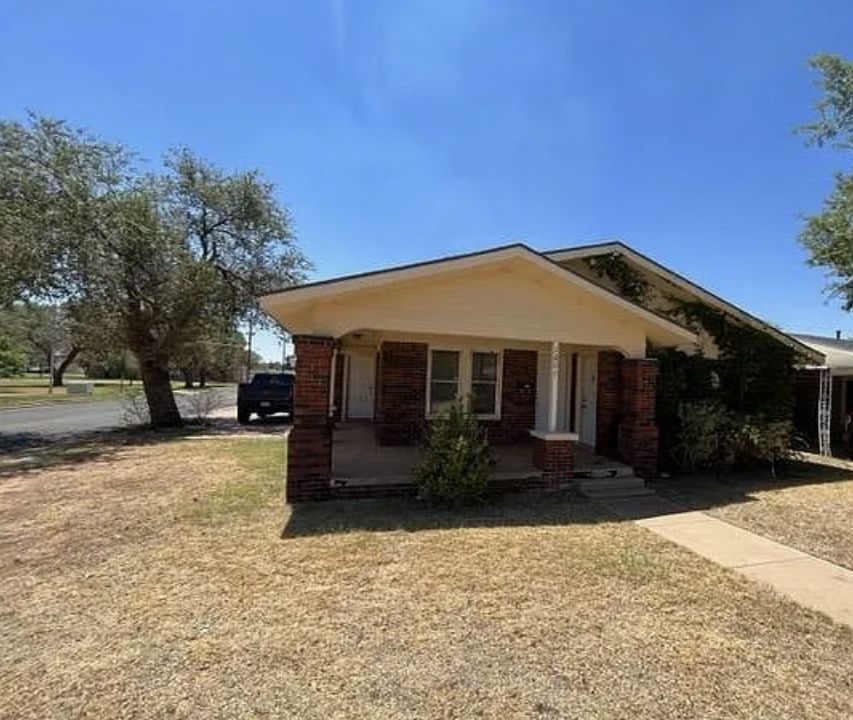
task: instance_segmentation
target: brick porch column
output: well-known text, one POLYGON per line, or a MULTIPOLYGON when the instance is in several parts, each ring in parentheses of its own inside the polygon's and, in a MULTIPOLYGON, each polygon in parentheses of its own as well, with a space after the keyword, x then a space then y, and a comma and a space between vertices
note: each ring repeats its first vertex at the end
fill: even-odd
POLYGON ((574 467, 574 457, 578 436, 573 433, 567 433, 540 431, 530 431, 534 439, 533 458, 533 465, 542 470, 546 481, 551 485, 558 485, 570 481, 574 467))
POLYGON ((293 337, 296 357, 296 373, 294 393, 294 423, 288 437, 286 500, 290 502, 325 499, 330 496, 333 421, 329 415, 332 363, 334 340, 329 337, 297 335, 293 337))
POLYGON ((623 357, 619 352, 611 351, 599 351, 598 356, 596 398, 596 432, 595 449, 598 454, 611 457, 618 456, 618 430, 622 405, 622 367, 623 357))
POLYGON ((618 436, 618 449, 620 458, 632 466, 637 474, 646 477, 657 475, 658 449, 658 429, 656 423, 656 383, 658 368, 658 360, 643 358, 641 359, 623 359, 621 366, 622 390, 622 413, 618 436))

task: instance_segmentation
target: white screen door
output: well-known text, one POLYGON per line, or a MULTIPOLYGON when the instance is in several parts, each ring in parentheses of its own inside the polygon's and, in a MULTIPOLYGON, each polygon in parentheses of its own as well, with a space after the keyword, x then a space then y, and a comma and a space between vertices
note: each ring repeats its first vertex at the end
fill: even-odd
POLYGON ((373 418, 374 412, 375 358, 374 353, 366 354, 354 353, 349 356, 349 382, 347 403, 348 417, 354 419, 373 418))
POLYGON ((580 410, 579 439, 581 443, 594 447, 596 443, 596 408, 597 386, 597 370, 598 360, 596 352, 582 354, 580 358, 579 382, 580 388, 580 410))

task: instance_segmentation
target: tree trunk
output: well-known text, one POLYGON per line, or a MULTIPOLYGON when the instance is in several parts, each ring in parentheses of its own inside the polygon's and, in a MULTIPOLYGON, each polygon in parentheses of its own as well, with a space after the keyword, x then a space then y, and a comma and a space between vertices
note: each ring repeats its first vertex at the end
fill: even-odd
POLYGON ((155 428, 181 427, 182 422, 171 384, 170 376, 167 363, 140 358, 141 371, 144 391, 150 413, 151 425, 155 428))
POLYGON ((81 348, 77 346, 73 346, 60 365, 54 369, 53 377, 52 381, 53 387, 62 387, 64 383, 64 375, 68 368, 81 351, 81 348))
POLYGON ((184 377, 184 389, 193 389, 194 387, 192 373, 191 369, 181 368, 181 372, 184 377))
POLYGON ((206 371, 202 368, 199 372, 199 387, 203 389, 206 388, 206 371))

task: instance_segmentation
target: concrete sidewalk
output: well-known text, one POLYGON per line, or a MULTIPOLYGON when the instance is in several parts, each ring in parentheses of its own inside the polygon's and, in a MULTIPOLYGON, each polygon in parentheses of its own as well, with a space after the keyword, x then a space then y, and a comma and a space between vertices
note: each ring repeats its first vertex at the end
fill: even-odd
POLYGON ((823 612, 836 621, 853 627, 853 572, 829 562, 755 534, 698 511, 688 511, 658 496, 650 496, 617 500, 601 503, 621 517, 633 520, 639 525, 724 567, 733 569, 750 578, 768 585, 781 594, 804 606, 823 612))

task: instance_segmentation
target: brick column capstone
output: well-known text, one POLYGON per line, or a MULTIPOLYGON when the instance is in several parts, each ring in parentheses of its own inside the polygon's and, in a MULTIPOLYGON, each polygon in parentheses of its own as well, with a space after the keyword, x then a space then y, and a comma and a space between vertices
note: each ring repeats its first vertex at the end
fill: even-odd
POLYGON ((657 474, 658 453, 658 428, 656 422, 656 385, 658 369, 658 361, 654 359, 643 358, 639 359, 623 359, 621 368, 622 386, 622 413, 618 441, 619 456, 625 462, 631 465, 637 474, 644 477, 650 477, 657 474))
POLYGON ((334 338, 302 335, 297 335, 293 337, 296 356, 296 369, 294 393, 294 423, 288 437, 286 498, 289 503, 311 500, 320 500, 330 497, 333 419, 329 417, 329 403, 331 383, 331 369, 334 346, 334 338))

